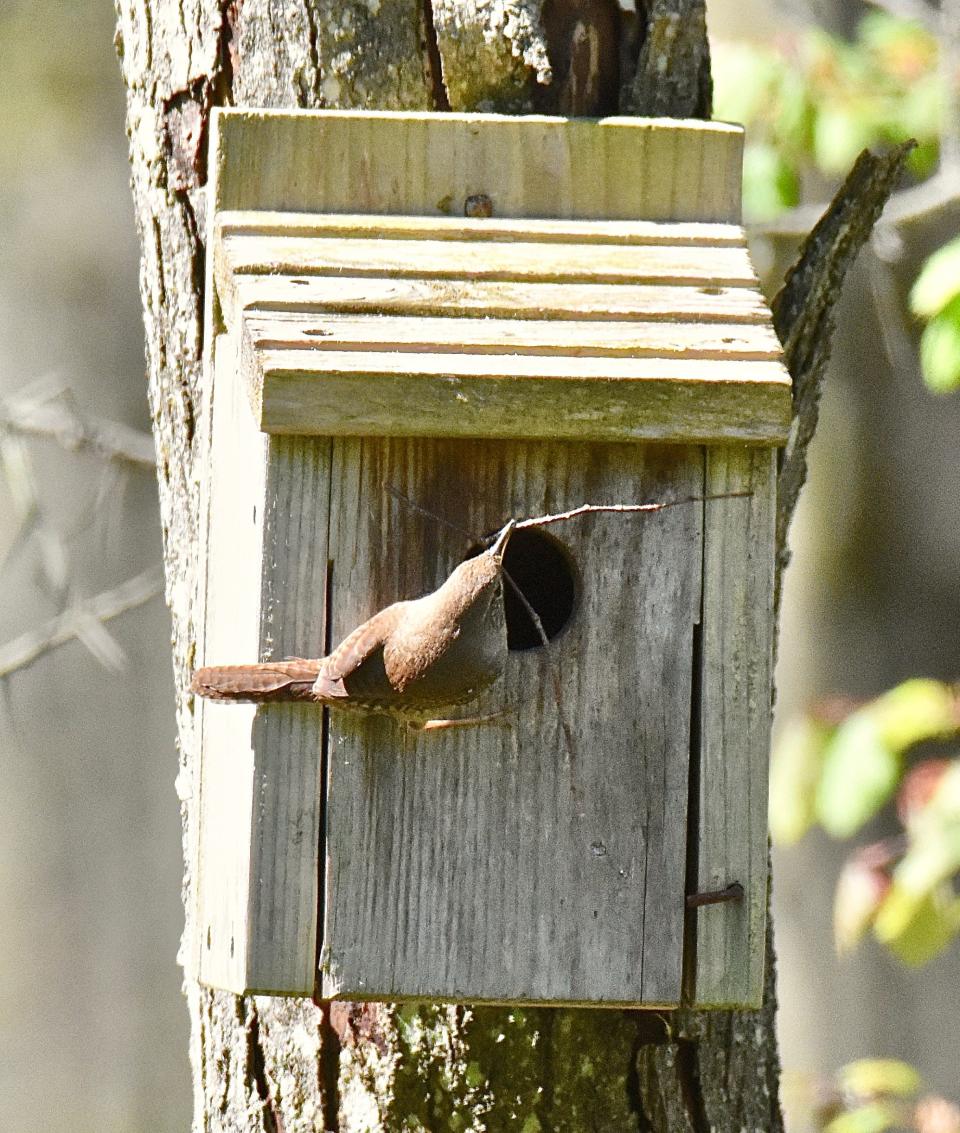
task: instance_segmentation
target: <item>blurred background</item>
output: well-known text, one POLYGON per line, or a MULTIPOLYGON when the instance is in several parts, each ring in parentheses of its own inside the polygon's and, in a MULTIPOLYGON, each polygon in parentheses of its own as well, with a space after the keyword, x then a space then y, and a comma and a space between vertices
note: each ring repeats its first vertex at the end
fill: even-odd
MULTIPOLYGON (((182 1131, 191 1120, 186 1018, 175 959, 180 929, 180 839, 168 619, 157 587, 160 535, 149 443, 135 231, 128 187, 123 91, 112 47, 114 12, 110 0, 0 0, 0 507, 0 768, 0 1123, 6 1131, 182 1131), (87 610, 88 618, 63 619, 65 609, 87 610)), ((955 679, 960 671, 960 460, 960 394, 932 393, 917 360, 921 322, 909 313, 909 291, 927 256, 960 231, 956 191, 875 240, 847 287, 809 483, 793 528, 780 649, 778 727, 827 696, 872 697, 911 676, 955 679)), ((924 142, 911 174, 915 184, 936 171, 941 147, 956 128, 950 102, 923 80, 939 67, 937 11, 916 0, 888 5, 929 17, 928 38, 889 33, 880 70, 857 29, 878 7, 830 0, 802 5, 711 0, 709 10, 716 51, 718 114, 752 124, 746 195, 757 256, 773 291, 809 218, 795 206, 824 200, 861 145, 914 132, 924 142), (801 95, 782 76, 804 77, 801 95)), ((814 1128, 814 1107, 839 1066, 864 1056, 902 1059, 918 1068, 927 1089, 959 1100, 960 947, 952 941, 921 967, 905 965, 869 935, 840 959, 834 947, 833 891, 852 842, 828 837, 817 822, 802 840, 776 851, 774 896, 781 997, 780 1032, 793 1130, 814 1128)), ((865 832, 874 839, 898 827, 882 813, 865 832)))

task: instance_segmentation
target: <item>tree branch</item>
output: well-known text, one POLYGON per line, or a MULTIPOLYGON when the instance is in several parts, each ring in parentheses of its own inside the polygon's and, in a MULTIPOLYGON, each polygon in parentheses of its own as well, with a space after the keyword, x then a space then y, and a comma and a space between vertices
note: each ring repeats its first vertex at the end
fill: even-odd
POLYGON ((823 217, 809 235, 772 306, 775 329, 784 347, 785 362, 793 380, 794 418, 780 464, 776 541, 777 549, 777 603, 780 595, 782 574, 789 560, 787 533, 807 472, 807 452, 818 422, 820 400, 835 327, 834 311, 847 273, 872 230, 900 176, 914 142, 906 142, 880 156, 864 151, 823 217))
MULTIPOLYGON (((890 198, 881 223, 885 226, 899 227, 934 217, 943 210, 960 205, 960 178, 955 171, 943 171, 921 183, 894 194, 890 198)), ((763 224, 752 226, 752 231, 764 236, 791 238, 805 236, 830 205, 825 201, 798 206, 763 224)))
POLYGON ((154 444, 150 435, 114 422, 87 423, 66 405, 24 400, 0 400, 0 430, 53 440, 67 450, 89 452, 104 459, 124 462, 153 469, 155 465, 154 444))
POLYGON ((102 630, 103 623, 121 614, 144 604, 163 592, 163 575, 159 565, 155 565, 112 589, 88 599, 79 601, 37 629, 28 632, 0 647, 0 679, 25 668, 44 654, 76 638, 101 655, 105 652, 97 647, 97 629, 102 630))

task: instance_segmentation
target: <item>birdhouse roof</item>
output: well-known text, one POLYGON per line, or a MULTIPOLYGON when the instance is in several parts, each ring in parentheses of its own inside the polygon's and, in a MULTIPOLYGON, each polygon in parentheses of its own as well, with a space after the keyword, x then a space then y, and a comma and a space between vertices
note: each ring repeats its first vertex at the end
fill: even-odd
MULTIPOLYGON (((238 341, 243 373, 262 430, 276 434, 463 436, 597 440, 652 439, 696 441, 739 440, 773 444, 784 442, 791 417, 790 382, 739 224, 712 220, 642 220, 498 215, 498 193, 490 192, 492 216, 475 218, 345 210, 291 211, 268 208, 220 208, 215 213, 213 251, 214 282, 226 331, 238 341)), ((700 133, 680 128, 678 136, 700 144, 700 133)), ((696 209, 675 203, 666 207, 683 217, 696 209)), ((394 128, 402 138, 404 116, 394 116, 394 128)))

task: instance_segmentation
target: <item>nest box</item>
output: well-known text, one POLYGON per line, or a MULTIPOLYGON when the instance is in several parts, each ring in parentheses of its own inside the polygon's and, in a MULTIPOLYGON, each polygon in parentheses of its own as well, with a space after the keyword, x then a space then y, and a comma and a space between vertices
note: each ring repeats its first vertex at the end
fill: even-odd
POLYGON ((702 121, 229 110, 214 115, 210 169, 204 579, 197 664, 320 655, 382 606, 431 591, 504 520, 598 504, 689 501, 652 514, 592 514, 512 539, 506 565, 540 614, 549 648, 508 593, 509 660, 503 676, 475 710, 502 718, 461 729, 416 732, 394 717, 322 710, 314 705, 239 706, 196 702, 202 740, 194 966, 202 983, 251 992, 326 997, 652 1006, 760 1004, 764 958, 776 447, 784 443, 791 414, 790 383, 740 228, 741 129, 702 121), (714 891, 741 899, 702 903, 714 891))

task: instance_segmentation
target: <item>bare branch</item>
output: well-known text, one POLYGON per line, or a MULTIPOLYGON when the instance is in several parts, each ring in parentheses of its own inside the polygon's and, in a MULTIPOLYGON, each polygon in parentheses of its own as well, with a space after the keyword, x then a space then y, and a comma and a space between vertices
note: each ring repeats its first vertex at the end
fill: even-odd
POLYGON ((810 234, 772 305, 775 327, 784 347, 785 362, 793 380, 794 418, 780 465, 777 524, 777 589, 778 601, 782 575, 789 559, 787 533, 807 471, 807 451, 818 422, 820 399, 835 328, 834 312, 846 274, 872 230, 902 171, 914 143, 906 142, 881 156, 864 150, 825 214, 810 234))
MULTIPOLYGON (((960 204, 960 175, 956 171, 948 170, 935 175, 920 184, 901 191, 891 196, 882 221, 883 227, 892 226, 899 227, 934 217, 937 213, 960 204)), ((760 236, 798 238, 806 235, 830 206, 828 202, 823 201, 798 206, 763 224, 750 226, 750 231, 760 236)))
POLYGON ((115 588, 76 603, 38 629, 30 631, 0 647, 0 679, 26 668, 44 654, 74 639, 80 639, 88 646, 95 644, 98 658, 108 663, 111 658, 115 661, 120 659, 106 644, 102 636, 103 623, 144 604, 163 592, 163 577, 161 567, 154 565, 138 575, 125 581, 115 588))
POLYGON ((105 421, 94 423, 84 422, 77 413, 63 403, 53 404, 31 399, 0 399, 0 431, 51 439, 69 451, 86 451, 107 460, 127 462, 137 466, 154 468, 155 463, 154 447, 152 436, 118 423, 105 421))

